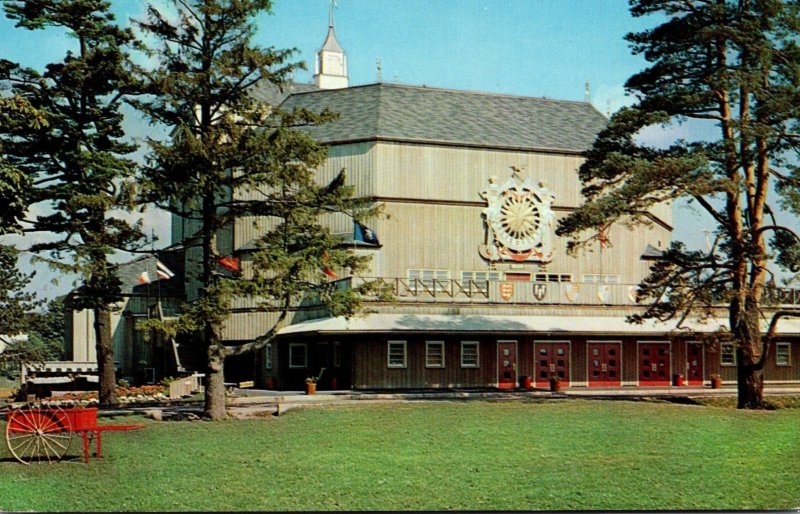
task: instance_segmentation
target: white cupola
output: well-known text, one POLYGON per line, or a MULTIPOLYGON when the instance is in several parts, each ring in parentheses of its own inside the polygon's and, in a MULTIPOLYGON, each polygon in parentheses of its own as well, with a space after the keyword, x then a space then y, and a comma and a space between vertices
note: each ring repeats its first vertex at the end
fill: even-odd
POLYGON ((333 10, 335 4, 332 1, 329 17, 329 27, 326 39, 316 57, 314 80, 315 85, 321 89, 339 89, 348 87, 348 83, 347 62, 345 53, 335 36, 333 10))

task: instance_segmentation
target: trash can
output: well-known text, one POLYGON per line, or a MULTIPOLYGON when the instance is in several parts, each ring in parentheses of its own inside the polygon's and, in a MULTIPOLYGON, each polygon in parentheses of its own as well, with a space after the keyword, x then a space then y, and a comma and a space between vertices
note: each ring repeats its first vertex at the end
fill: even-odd
POLYGON ((532 377, 528 376, 522 376, 521 379, 521 384, 522 388, 529 390, 533 389, 532 381, 532 377))
POLYGON ((681 374, 674 374, 673 377, 673 386, 683 386, 684 384, 684 376, 681 374))

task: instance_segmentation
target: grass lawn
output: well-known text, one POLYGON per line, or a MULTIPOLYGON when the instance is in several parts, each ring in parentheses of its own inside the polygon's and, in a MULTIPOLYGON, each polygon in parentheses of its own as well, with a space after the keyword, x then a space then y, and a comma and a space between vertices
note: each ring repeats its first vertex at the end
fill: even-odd
MULTIPOLYGON (((0 510, 67 511, 251 510, 262 511, 322 510, 533 510, 788 509, 800 507, 800 408, 748 413, 728 408, 635 402, 570 400, 541 402, 450 402, 365 405, 294 410, 280 417, 226 422, 152 422, 144 430, 104 434, 106 458, 85 464, 76 458, 51 465, 24 466, 9 458, 0 461, 0 510)), ((131 423, 131 418, 119 418, 112 423, 131 423)), ((80 454, 76 443, 69 455, 80 454)))

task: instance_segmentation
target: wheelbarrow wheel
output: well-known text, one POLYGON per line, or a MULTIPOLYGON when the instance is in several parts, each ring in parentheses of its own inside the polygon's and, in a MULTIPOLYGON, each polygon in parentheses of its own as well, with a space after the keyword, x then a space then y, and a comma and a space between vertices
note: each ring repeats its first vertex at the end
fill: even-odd
POLYGON ((20 408, 9 410, 6 428, 6 437, 7 447, 17 460, 27 465, 33 462, 41 463, 45 462, 50 463, 61 459, 66 453, 70 445, 72 437, 71 425, 69 417, 65 411, 59 407, 43 407, 29 404, 20 408))

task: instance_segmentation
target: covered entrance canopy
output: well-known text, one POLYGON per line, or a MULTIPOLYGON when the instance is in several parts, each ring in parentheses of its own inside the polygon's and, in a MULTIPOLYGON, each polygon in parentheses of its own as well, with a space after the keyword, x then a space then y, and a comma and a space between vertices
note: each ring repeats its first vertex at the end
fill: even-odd
MULTIPOLYGON (((709 333, 728 328, 726 321, 717 319, 699 320, 685 320, 679 329, 675 320, 664 322, 648 320, 641 324, 628 323, 623 315, 613 316, 491 315, 369 314, 348 319, 343 317, 327 318, 305 321, 285 327, 278 333, 285 336, 306 334, 401 332, 450 332, 505 333, 535 332, 541 334, 550 334, 676 336, 682 334, 709 333)), ((783 334, 800 334, 800 318, 782 318, 778 324, 778 331, 783 334)), ((769 321, 764 319, 761 330, 766 330, 769 321)))

